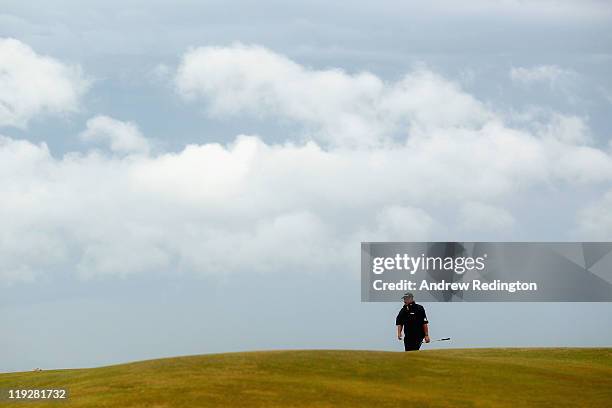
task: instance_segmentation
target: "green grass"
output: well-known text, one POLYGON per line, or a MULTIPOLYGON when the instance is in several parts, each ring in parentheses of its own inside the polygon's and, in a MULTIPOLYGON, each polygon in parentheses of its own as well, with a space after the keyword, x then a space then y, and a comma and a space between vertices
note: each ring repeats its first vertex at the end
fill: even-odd
POLYGON ((160 359, 89 369, 76 369, 0 374, 0 388, 67 388, 70 393, 69 402, 19 403, 0 402, 0 408, 7 406, 30 407, 46 406, 69 407, 368 407, 517 407, 530 406, 553 407, 610 407, 612 403, 612 348, 588 348, 515 349, 461 349, 412 352, 340 351, 277 351, 219 354, 160 359))

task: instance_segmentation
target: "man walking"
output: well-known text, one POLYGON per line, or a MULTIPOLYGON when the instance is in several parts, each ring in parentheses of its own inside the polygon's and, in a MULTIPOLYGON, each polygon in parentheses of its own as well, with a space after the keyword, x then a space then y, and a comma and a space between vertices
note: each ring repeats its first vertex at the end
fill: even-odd
POLYGON ((405 293, 403 297, 404 305, 399 312, 396 318, 397 334, 398 340, 402 340, 402 329, 404 332, 404 343, 405 351, 415 350, 419 350, 423 340, 428 344, 430 341, 428 327, 428 321, 424 307, 414 302, 414 297, 412 293, 405 293))

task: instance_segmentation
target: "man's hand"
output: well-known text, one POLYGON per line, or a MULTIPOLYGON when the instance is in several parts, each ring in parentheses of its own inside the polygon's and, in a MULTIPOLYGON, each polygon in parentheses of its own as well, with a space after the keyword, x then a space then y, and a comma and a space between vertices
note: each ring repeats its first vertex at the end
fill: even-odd
POLYGON ((399 338, 397 339, 401 341, 402 339, 402 335, 401 334, 397 336, 399 338))
POLYGON ((430 338, 427 334, 424 338, 425 343, 430 343, 430 338))

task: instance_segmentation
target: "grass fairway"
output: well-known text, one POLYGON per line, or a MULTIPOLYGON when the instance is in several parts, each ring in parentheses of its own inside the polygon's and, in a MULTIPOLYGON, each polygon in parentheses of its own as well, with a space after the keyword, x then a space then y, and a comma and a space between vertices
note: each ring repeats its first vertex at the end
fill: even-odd
POLYGON ((347 407, 473 407, 558 406, 610 407, 612 403, 612 348, 586 349, 561 348, 557 349, 471 349, 433 350, 407 353, 364 351, 276 351, 204 355, 154 360, 90 369, 53 370, 38 372, 0 374, 0 388, 67 388, 71 394, 67 402, 36 402, 18 403, 0 402, 0 406, 32 407, 45 406, 70 407, 347 407))

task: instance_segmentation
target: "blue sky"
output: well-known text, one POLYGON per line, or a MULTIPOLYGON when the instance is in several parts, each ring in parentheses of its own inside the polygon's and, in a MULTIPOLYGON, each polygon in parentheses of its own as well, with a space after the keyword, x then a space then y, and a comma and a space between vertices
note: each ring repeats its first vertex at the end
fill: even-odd
MULTIPOLYGON (((173 355, 271 348, 321 348, 402 349, 394 338, 393 318, 400 304, 367 304, 359 302, 359 242, 364 241, 563 241, 612 239, 612 78, 612 8, 607 1, 541 1, 451 2, 351 2, 350 6, 311 2, 288 5, 283 2, 93 2, 59 1, 48 7, 5 0, 0 18, 0 323, 6 328, 0 338, 0 371, 89 366, 173 355)), ((434 337, 452 336, 454 347, 611 345, 610 304, 473 304, 426 304, 434 337)))

